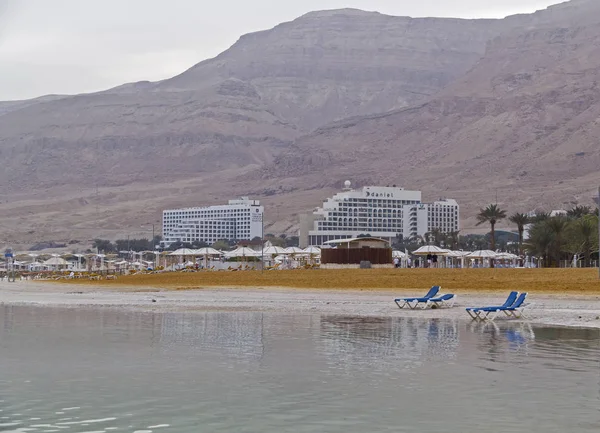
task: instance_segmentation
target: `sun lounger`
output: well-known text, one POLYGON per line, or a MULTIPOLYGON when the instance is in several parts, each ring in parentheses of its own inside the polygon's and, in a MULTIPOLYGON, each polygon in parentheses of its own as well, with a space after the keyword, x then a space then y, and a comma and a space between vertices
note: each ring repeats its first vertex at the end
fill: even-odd
POLYGON ((426 304, 425 308, 436 306, 436 308, 442 308, 446 307, 451 308, 453 307, 457 297, 453 294, 444 294, 444 295, 429 299, 426 304))
POLYGON ((507 307, 503 306, 499 307, 488 307, 481 309, 477 310, 477 315, 479 320, 487 320, 494 321, 497 316, 502 312, 509 318, 520 318, 524 317, 524 310, 532 304, 525 304, 527 293, 521 293, 512 305, 507 307))
POLYGON ((527 293, 521 293, 516 300, 511 306, 507 307, 489 307, 479 310, 478 315, 480 320, 487 320, 494 321, 498 314, 502 312, 509 317, 517 317, 513 315, 517 308, 521 308, 525 300, 527 293))
POLYGON ((433 286, 429 291, 424 297, 410 298, 399 298, 394 301, 400 309, 401 309, 407 306, 411 309, 415 309, 418 305, 422 303, 427 304, 428 301, 433 298, 438 294, 440 290, 440 286, 433 286))
POLYGON ((497 311, 500 309, 511 307, 515 302, 519 296, 518 292, 514 291, 509 294, 509 295, 505 303, 501 306, 479 307, 472 307, 466 308, 467 313, 470 315, 473 320, 486 320, 482 317, 490 315, 486 310, 490 310, 497 311))
POLYGON ((532 303, 526 303, 527 293, 522 293, 519 297, 511 307, 506 309, 501 310, 508 316, 518 319, 521 318, 526 318, 525 314, 525 310, 533 305, 532 303))

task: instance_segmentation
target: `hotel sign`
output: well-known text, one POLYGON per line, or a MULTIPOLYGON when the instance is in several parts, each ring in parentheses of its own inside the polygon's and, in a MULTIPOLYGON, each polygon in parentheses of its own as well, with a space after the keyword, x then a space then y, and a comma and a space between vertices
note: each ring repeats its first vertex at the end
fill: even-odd
POLYGON ((258 222, 262 222, 263 216, 263 215, 260 211, 257 207, 251 215, 251 221, 255 223, 258 222))

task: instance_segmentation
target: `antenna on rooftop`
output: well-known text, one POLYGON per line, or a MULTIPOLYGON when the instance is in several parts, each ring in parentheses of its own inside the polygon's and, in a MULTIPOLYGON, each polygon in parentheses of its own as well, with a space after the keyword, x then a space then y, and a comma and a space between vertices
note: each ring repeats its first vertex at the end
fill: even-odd
POLYGON ((353 188, 351 188, 352 184, 350 180, 346 180, 344 183, 344 191, 349 191, 353 188))

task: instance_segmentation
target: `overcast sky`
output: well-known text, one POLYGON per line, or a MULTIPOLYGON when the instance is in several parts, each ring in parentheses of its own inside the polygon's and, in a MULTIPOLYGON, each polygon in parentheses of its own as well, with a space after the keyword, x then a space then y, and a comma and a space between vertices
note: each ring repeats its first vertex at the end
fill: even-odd
POLYGON ((101 90, 128 82, 144 80, 159 80, 179 73, 201 60, 215 56, 230 46, 244 33, 270 28, 281 22, 291 20, 309 11, 349 7, 372 10, 392 15, 453 17, 499 17, 542 9, 561 0, 295 0, 48 0, 0 0, 0 100, 23 99, 48 94, 69 94, 101 90))

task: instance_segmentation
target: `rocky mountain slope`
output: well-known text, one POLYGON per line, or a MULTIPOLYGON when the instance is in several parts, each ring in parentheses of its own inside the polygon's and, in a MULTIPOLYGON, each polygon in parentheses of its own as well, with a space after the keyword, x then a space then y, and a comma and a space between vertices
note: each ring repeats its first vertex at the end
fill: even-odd
POLYGON ((590 0, 577 0, 530 15, 521 15, 499 20, 410 19, 352 10, 315 12, 270 30, 242 37, 233 47, 216 58, 201 63, 175 78, 158 83, 138 82, 95 94, 0 104, 0 154, 5 162, 0 175, 0 244, 49 239, 86 239, 93 234, 111 237, 140 234, 140 225, 157 224, 160 210, 166 207, 216 203, 241 194, 263 198, 269 207, 272 232, 293 231, 298 213, 316 206, 347 177, 359 183, 392 183, 423 189, 428 198, 449 195, 461 200, 465 216, 498 192, 499 198, 521 208, 542 204, 556 206, 565 201, 586 199, 600 158, 594 137, 598 132, 598 27, 600 4, 590 0))
POLYGON ((39 183, 69 184, 93 181, 108 185, 160 177, 187 176, 230 168, 240 168, 267 163, 286 145, 297 137, 333 120, 405 106, 423 100, 463 73, 480 58, 490 37, 496 34, 494 22, 435 19, 410 19, 352 10, 312 13, 270 30, 244 36, 232 47, 217 58, 202 62, 179 76, 159 83, 142 82, 123 86, 104 92, 27 105, 0 116, 0 150, 13 161, 0 176, 1 181, 10 179, 27 189, 39 183))
POLYGON ((399 183, 421 188, 429 195, 446 195, 456 197, 473 213, 477 206, 483 206, 498 195, 501 202, 512 209, 528 210, 540 206, 566 206, 575 201, 588 202, 599 181, 597 171, 600 164, 600 148, 596 138, 600 131, 600 22, 567 27, 547 26, 497 38, 491 43, 485 55, 472 70, 423 104, 382 114, 348 120, 323 128, 299 140, 262 172, 262 177, 276 179, 289 178, 290 183, 317 187, 317 174, 325 170, 332 179, 351 177, 354 170, 375 183, 399 183))

